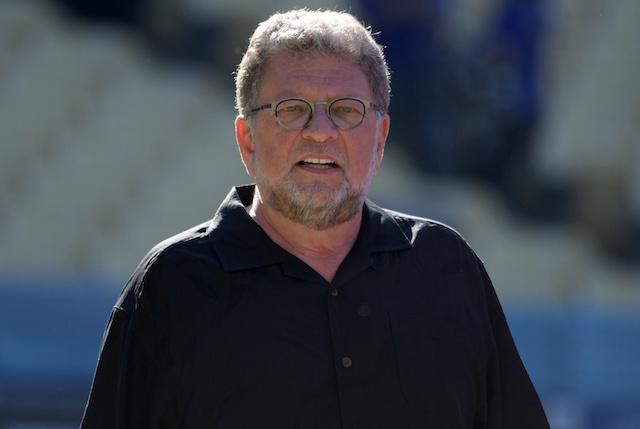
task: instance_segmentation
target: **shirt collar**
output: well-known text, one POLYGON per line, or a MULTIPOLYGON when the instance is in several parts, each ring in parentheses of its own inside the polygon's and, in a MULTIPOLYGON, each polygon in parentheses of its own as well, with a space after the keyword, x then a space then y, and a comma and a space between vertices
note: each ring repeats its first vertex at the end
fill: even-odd
MULTIPOLYGON (((252 201, 255 185, 247 185, 233 188, 222 203, 211 223, 210 237, 225 271, 231 271, 255 268, 283 262, 293 256, 273 242, 268 236, 247 213, 246 208, 252 201)), ((379 252, 400 250, 412 247, 409 237, 403 231, 390 213, 367 200, 364 206, 362 223, 358 238, 347 259, 365 264, 373 264, 371 254, 379 252)))

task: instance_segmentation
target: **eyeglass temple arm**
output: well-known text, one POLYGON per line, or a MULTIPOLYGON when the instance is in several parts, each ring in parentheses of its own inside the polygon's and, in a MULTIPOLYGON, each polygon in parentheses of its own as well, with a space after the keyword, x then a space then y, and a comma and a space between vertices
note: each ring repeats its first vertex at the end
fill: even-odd
POLYGON ((273 103, 270 103, 253 109, 249 111, 249 114, 256 113, 256 112, 270 108, 273 106, 273 103))

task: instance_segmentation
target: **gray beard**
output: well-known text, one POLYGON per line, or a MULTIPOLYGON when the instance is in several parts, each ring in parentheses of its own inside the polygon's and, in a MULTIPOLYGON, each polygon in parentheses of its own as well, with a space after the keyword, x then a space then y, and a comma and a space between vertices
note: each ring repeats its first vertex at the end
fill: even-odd
MULTIPOLYGON (((266 189, 260 191, 267 205, 288 219, 311 229, 319 231, 329 229, 349 221, 361 210, 365 197, 365 189, 350 189, 349 183, 345 183, 337 195, 325 195, 326 204, 319 204, 306 197, 291 183, 287 181, 286 185, 279 189, 274 188, 270 183, 266 183, 266 189)), ((312 195, 323 191, 315 192, 312 185, 306 187, 306 192, 312 195)))

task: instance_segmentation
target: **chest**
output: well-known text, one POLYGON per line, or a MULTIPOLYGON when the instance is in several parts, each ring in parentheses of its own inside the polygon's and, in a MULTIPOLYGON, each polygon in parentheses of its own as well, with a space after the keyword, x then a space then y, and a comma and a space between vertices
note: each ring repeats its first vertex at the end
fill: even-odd
POLYGON ((279 267, 266 267, 262 271, 237 276, 227 287, 235 291, 223 313, 214 319, 201 321, 186 332, 179 334, 194 336, 193 346, 185 361, 188 368, 182 388, 193 396, 207 399, 192 402, 191 406, 208 410, 219 423, 227 418, 237 423, 243 407, 251 407, 254 418, 275 421, 290 420, 292 427, 304 427, 301 422, 328 422, 324 427, 339 427, 350 419, 371 419, 372 424, 389 417, 397 424, 398 409, 407 420, 405 427, 411 427, 425 416, 463 421, 473 415, 477 392, 482 382, 488 350, 481 339, 486 337, 486 322, 479 311, 480 305, 467 297, 463 283, 471 281, 464 276, 430 276, 408 265, 399 272, 384 272, 369 267, 337 287, 296 277, 283 277, 279 267))

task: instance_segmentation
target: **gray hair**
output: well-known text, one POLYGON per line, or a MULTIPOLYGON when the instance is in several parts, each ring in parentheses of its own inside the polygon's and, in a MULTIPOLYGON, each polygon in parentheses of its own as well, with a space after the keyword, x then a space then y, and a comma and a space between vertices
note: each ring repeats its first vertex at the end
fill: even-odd
POLYGON ((238 67, 236 74, 236 107, 239 114, 247 116, 250 109, 255 107, 259 94, 262 74, 267 63, 278 54, 301 54, 306 55, 335 54, 351 61, 363 70, 368 77, 374 100, 375 109, 382 113, 387 113, 390 100, 390 79, 389 70, 385 60, 382 46, 374 40, 370 28, 366 28, 352 15, 346 12, 328 11, 313 11, 302 9, 272 15, 269 19, 259 24, 251 38, 247 49, 238 67))

